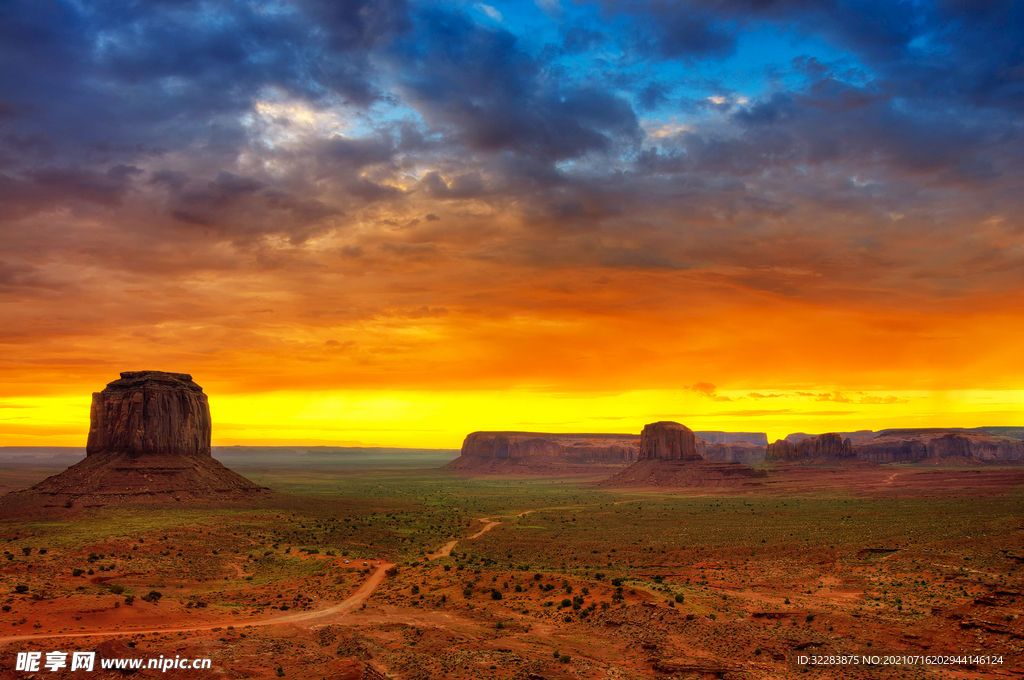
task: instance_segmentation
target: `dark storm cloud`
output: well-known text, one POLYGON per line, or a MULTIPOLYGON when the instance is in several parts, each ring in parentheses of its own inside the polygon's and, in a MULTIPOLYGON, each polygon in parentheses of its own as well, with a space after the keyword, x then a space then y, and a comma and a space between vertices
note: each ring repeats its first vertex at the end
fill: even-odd
MULTIPOLYGON (((490 211, 527 228, 513 237, 497 227, 483 232, 467 259, 502 252, 535 263, 550 240, 566 237, 544 264, 585 262, 633 268, 749 267, 737 280, 782 290, 800 290, 791 275, 761 272, 760 259, 770 256, 819 275, 853 242, 865 261, 893 240, 857 230, 880 216, 942 213, 935 191, 968 190, 993 212, 1006 206, 1005 187, 1020 175, 1019 112, 1024 99, 1023 12, 1017 4, 720 0, 709 2, 605 2, 605 23, 566 20, 549 46, 532 44, 509 27, 475 22, 469 12, 447 4, 320 0, 238 5, 225 1, 137 3, 9 3, 0 22, 0 220, 7 223, 61 207, 128 231, 142 222, 194 242, 227 241, 243 249, 272 234, 293 245, 354 223, 400 229, 413 240, 428 226, 410 218, 435 213, 446 216, 430 239, 442 245, 465 238, 461 226, 490 211), (779 69, 773 86, 745 96, 690 69, 679 79, 657 67, 673 59, 688 66, 733 55, 744 31, 763 26, 823 38, 845 55, 835 63, 808 54, 779 69), (632 104, 651 117, 670 112, 689 122, 647 138, 632 104), (342 121, 318 127, 301 118, 342 110, 342 121), (815 224, 814 238, 792 238, 798 219, 815 224), (255 105, 267 101, 302 105, 301 114, 255 105)), ((396 234, 374 234, 368 226, 346 253, 398 253, 406 246, 396 234)), ((963 198, 938 197, 962 212, 963 198)), ((924 217, 899 228, 923 230, 924 217)))
POLYGON ((590 152, 607 152, 618 142, 636 142, 640 135, 637 118, 626 101, 604 90, 561 83, 544 73, 545 66, 520 48, 516 37, 508 31, 477 26, 462 14, 439 10, 426 11, 417 24, 416 39, 403 43, 394 55, 403 68, 400 77, 409 99, 434 125, 454 127, 461 141, 473 150, 492 153, 507 152, 548 162, 579 157, 590 152))

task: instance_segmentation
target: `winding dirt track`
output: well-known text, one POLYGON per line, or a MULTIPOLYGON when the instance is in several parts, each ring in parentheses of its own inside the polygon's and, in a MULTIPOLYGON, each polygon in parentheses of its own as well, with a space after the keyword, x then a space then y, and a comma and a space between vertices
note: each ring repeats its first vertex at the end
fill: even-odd
POLYGON ((371 595, 384 579, 386 570, 394 566, 390 563, 382 563, 353 594, 341 602, 322 608, 254 621, 240 621, 234 620, 197 626, 171 627, 158 627, 86 631, 70 633, 29 634, 0 637, 0 644, 20 641, 40 639, 127 636, 140 634, 205 631, 232 625, 238 628, 249 626, 271 626, 338 618, 350 612, 371 595))
MULTIPOLYGON (((232 625, 238 627, 274 626, 310 622, 324 623, 333 622, 338 618, 352 611, 372 594, 384 579, 387 569, 396 566, 391 563, 376 564, 375 570, 352 595, 340 602, 322 608, 254 621, 227 621, 196 626, 172 627, 156 627, 83 631, 71 633, 52 633, 0 636, 0 645, 12 642, 43 639, 127 636, 143 634, 205 631, 232 625)), ((488 518, 478 520, 486 525, 480 531, 464 539, 456 539, 447 543, 435 553, 428 556, 429 561, 449 555, 459 540, 471 540, 479 537, 502 522, 488 518)), ((231 564, 242 577, 245 572, 236 564, 231 564)), ((515 515, 521 517, 534 511, 528 510, 515 515)))
MULTIPOLYGON (((171 627, 160 627, 83 631, 71 633, 53 633, 0 636, 0 645, 12 642, 43 639, 124 636, 155 633, 190 632, 211 630, 229 625, 239 627, 254 626, 271 626, 310 622, 326 623, 331 622, 353 610, 371 595, 385 578, 386 570, 396 565, 390 563, 383 563, 376 566, 374 571, 355 592, 343 601, 323 608, 306 611, 255 621, 240 621, 234 620, 197 626, 171 627)), ((429 560, 450 555, 451 550, 458 544, 459 538, 446 543, 438 552, 428 556, 429 560)), ((487 518, 480 518, 485 525, 479 532, 462 540, 471 540, 477 538, 501 523, 487 518)), ((232 564, 242 577, 243 573, 238 565, 232 564)), ((533 511, 526 511, 516 516, 521 517, 533 511)))

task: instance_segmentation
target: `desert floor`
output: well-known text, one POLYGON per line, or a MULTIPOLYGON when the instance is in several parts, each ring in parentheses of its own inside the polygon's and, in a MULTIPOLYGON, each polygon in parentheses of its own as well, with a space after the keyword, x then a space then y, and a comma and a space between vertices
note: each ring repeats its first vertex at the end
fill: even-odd
MULTIPOLYGON (((282 492, 249 505, 143 505, 88 508, 54 516, 0 521, 0 679, 29 677, 13 668, 17 651, 96 651, 102 658, 209 657, 212 670, 140 670, 132 677, 329 678, 786 678, 795 677, 988 678, 1019 677, 1024 671, 1024 480, 1021 468, 940 469, 895 465, 869 470, 836 467, 785 469, 769 483, 729 489, 603 488, 592 478, 473 478, 428 471, 359 472, 242 470, 249 477, 282 492), (843 656, 897 658, 893 664, 810 667, 798 658, 843 656), (954 657, 943 665, 912 659, 923 657, 954 657)), ((56 471, 3 471, 0 483, 14 489, 56 471)), ((124 677, 123 671, 43 671, 35 677, 124 677)))

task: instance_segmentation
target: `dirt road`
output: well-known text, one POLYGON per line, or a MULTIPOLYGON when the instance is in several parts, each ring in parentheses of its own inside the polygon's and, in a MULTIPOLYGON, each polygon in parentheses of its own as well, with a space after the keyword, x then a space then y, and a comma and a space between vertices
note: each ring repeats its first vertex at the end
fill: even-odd
MULTIPOLYGON (((448 542, 436 552, 427 556, 427 560, 433 560, 450 555, 451 551, 458 543, 460 539, 456 539, 448 542)), ((485 526, 478 532, 462 540, 471 540, 480 536, 501 523, 500 521, 491 521, 490 518, 482 518, 478 521, 485 523, 485 526)), ((526 511, 516 516, 520 517, 532 511, 526 511)))
POLYGON ((69 633, 55 633, 6 636, 0 637, 0 645, 12 642, 42 639, 125 636, 154 633, 189 632, 210 630, 232 625, 238 628, 250 626, 272 626, 314 621, 331 622, 355 609, 369 597, 385 578, 386 570, 396 565, 389 563, 381 563, 352 595, 339 603, 331 604, 323 608, 304 611, 256 621, 243 621, 233 620, 196 626, 172 627, 157 627, 84 631, 69 633))

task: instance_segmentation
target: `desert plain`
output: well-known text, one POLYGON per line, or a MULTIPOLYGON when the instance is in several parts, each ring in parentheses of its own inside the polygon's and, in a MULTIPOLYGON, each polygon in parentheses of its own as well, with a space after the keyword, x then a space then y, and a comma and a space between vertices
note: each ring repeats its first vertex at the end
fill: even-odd
MULTIPOLYGON (((105 657, 210 657, 213 670, 139 670, 131 677, 330 678, 786 678, 790 677, 973 678, 1020 676, 1024 659, 1022 568, 1024 564, 1024 469, 1008 462, 956 467, 906 463, 877 465, 836 461, 762 464, 771 476, 738 486, 681 488, 600 486, 616 468, 556 476, 467 474, 440 469, 344 469, 234 468, 272 492, 246 502, 190 501, 72 508, 59 516, 8 518, 0 522, 3 679, 28 677, 8 664, 19 651, 94 650, 105 657), (1001 664, 807 666, 799 655, 970 655, 1001 658, 1001 664)), ((10 466, 1 473, 4 490, 22 488, 60 470, 10 466)), ((91 677, 124 677, 125 671, 96 670, 91 677)))

